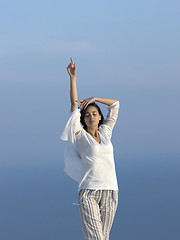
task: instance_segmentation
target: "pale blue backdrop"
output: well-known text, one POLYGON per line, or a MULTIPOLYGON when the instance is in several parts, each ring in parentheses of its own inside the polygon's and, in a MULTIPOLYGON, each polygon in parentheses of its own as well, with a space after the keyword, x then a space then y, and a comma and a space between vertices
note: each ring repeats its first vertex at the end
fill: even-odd
MULTIPOLYGON (((118 181, 120 190, 119 195, 119 204, 111 233, 111 240, 139 240, 180 239, 180 185, 180 130, 179 126, 180 118, 180 3, 175 0, 165 0, 93 1, 64 1, 58 0, 44 1, 0 0, 0 7, 0 131, 0 240, 36 240, 83 239, 78 206, 71 204, 77 201, 77 184, 63 173, 63 150, 64 144, 59 138, 67 120, 70 109, 69 92, 69 79, 66 69, 72 56, 77 66, 78 95, 80 99, 92 96, 118 98, 121 104, 118 121, 114 129, 112 141, 114 146, 115 160, 118 181)), ((100 104, 105 116, 107 112, 106 107, 100 104)))

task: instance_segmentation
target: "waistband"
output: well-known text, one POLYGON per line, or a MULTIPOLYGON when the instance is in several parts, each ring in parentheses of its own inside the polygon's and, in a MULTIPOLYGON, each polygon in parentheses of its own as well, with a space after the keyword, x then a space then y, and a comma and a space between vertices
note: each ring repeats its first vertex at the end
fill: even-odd
MULTIPOLYGON (((118 193, 119 192, 119 188, 118 190, 106 189, 80 189, 78 193, 79 197, 82 190, 83 191, 91 191, 91 193, 88 197, 84 197, 86 198, 86 202, 89 198, 94 197, 95 197, 96 192, 99 191, 105 192, 106 191, 111 191, 115 193, 118 193)), ((84 203, 82 202, 81 202, 83 195, 82 195, 78 202, 74 202, 71 204, 76 205, 80 205, 84 203)))

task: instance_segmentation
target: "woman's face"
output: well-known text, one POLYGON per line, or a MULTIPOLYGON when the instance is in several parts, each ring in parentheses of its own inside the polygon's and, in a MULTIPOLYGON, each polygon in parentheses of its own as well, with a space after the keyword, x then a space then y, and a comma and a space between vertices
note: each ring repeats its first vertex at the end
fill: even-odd
POLYGON ((101 115, 99 113, 97 108, 93 106, 88 106, 90 107, 87 107, 84 117, 84 121, 88 128, 89 127, 96 127, 96 126, 98 127, 99 122, 101 119, 101 115))

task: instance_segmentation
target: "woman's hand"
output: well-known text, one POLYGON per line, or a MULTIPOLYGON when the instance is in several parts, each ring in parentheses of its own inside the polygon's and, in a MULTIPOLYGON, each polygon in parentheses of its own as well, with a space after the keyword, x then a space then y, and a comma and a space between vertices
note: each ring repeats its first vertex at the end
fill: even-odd
POLYGON ((77 101, 81 103, 81 104, 79 108, 83 108, 86 109, 88 105, 96 100, 96 98, 95 97, 91 97, 91 98, 80 100, 77 101))
POLYGON ((76 77, 76 74, 77 68, 74 62, 73 61, 72 57, 69 59, 71 59, 71 63, 68 65, 67 70, 71 78, 76 77))

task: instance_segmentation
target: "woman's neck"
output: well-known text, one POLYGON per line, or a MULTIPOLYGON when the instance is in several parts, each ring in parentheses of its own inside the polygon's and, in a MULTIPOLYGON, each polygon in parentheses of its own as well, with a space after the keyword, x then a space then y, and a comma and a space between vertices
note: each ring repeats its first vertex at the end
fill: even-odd
POLYGON ((98 135, 98 127, 94 128, 87 127, 87 132, 91 135, 97 137, 98 135))

